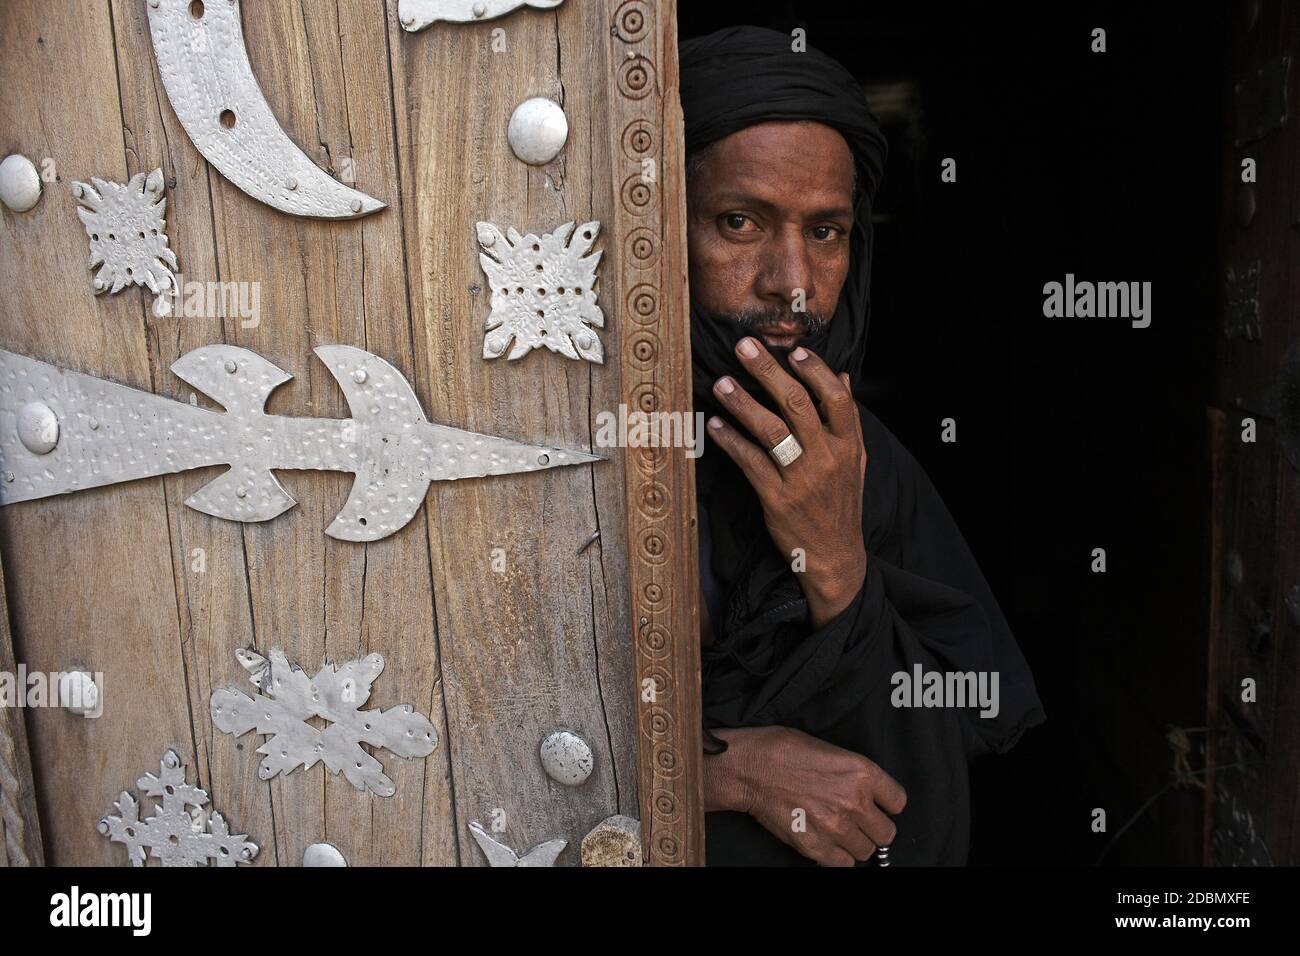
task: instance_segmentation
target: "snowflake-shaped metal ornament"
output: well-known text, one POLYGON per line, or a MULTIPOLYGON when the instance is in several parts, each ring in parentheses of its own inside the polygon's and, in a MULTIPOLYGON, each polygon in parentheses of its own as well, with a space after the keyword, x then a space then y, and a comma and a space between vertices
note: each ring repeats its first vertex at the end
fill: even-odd
POLYGON ((165 218, 164 178, 160 168, 147 174, 137 173, 125 185, 92 177, 91 183, 73 182, 71 191, 81 205, 77 210, 90 240, 90 269, 100 268, 92 282, 95 293, 116 293, 129 284, 145 286, 156 296, 175 293, 177 258, 169 246, 165 218))
POLYGON ((508 356, 512 361, 542 346, 570 357, 603 364, 603 346, 591 327, 604 328, 604 315, 596 300, 597 267, 604 252, 590 253, 601 226, 595 221, 576 226, 571 221, 544 235, 521 235, 512 227, 503 234, 493 223, 477 222, 477 237, 481 247, 480 262, 489 282, 491 311, 486 321, 483 356, 486 360, 501 356, 513 340, 508 356))
POLYGON ((144 866, 147 854, 167 866, 205 866, 232 867, 253 861, 259 851, 258 845, 246 839, 246 834, 232 835, 222 813, 204 810, 210 798, 205 791, 186 783, 183 765, 175 752, 169 750, 160 761, 160 775, 146 774, 137 781, 137 786, 148 796, 161 798, 162 803, 154 807, 154 814, 141 822, 139 802, 127 791, 123 791, 115 805, 119 815, 107 815, 98 823, 98 831, 112 841, 126 844, 131 864, 136 867, 144 866))
POLYGON ((265 755, 258 771, 263 780, 323 761, 332 774, 342 774, 359 791, 369 790, 384 797, 392 796, 396 788, 378 760, 359 745, 363 743, 409 758, 428 756, 436 747, 438 737, 431 721, 408 705, 398 705, 386 711, 358 709, 368 701, 372 684, 385 667, 383 656, 375 654, 336 667, 327 661, 313 677, 289 663, 281 650, 272 648, 268 660, 253 650, 237 650, 236 657, 262 692, 252 697, 234 689, 215 690, 210 701, 213 725, 237 737, 255 729, 258 734, 271 736, 256 752, 265 755), (320 731, 307 722, 317 716, 329 722, 329 726, 320 731))

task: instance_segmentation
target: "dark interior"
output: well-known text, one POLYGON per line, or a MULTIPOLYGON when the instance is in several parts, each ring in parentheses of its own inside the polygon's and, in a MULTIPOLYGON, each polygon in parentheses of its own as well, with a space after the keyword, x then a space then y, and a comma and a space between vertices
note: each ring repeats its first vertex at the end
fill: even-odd
POLYGON ((1205 724, 1208 476, 1205 412, 1212 390, 1226 29, 1219 4, 1188 9, 1168 4, 1037 5, 1022 9, 984 4, 811 5, 790 0, 680 4, 680 33, 684 38, 740 22, 805 31, 808 43, 840 59, 862 80, 890 138, 890 155, 878 202, 873 316, 867 358, 873 409, 924 465, 959 522, 1034 670, 1048 718, 1009 754, 973 764, 973 864, 1200 864, 1202 791, 1168 787, 1174 754, 1165 736, 1170 725, 1188 730, 1196 764, 1205 724), (1124 319, 1055 319, 1043 315, 1043 284, 1071 274, 1092 281, 1151 281, 1153 324, 1136 330, 1124 319), (942 158, 957 159, 957 182, 940 182, 942 158), (957 443, 940 441, 940 421, 957 419, 957 443), (1107 53, 1089 51, 1094 27, 1107 30, 1107 53), (1108 833, 1092 832, 1092 810, 1107 810, 1108 833), (1092 551, 1105 548, 1107 573, 1092 573, 1092 551))

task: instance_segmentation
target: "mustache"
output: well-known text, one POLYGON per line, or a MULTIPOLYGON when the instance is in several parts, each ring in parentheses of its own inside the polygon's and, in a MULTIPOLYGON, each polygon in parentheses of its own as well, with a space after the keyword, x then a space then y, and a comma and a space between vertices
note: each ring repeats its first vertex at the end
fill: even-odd
POLYGON ((748 330, 789 322, 799 325, 805 335, 815 335, 824 330, 830 322, 830 316, 823 313, 809 312, 796 312, 776 304, 766 307, 759 307, 719 316, 735 323, 748 330))

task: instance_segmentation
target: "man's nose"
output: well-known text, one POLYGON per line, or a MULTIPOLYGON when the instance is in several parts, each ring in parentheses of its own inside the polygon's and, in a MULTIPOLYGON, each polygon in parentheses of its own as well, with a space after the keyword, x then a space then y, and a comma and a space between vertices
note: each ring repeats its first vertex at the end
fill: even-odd
POLYGON ((806 243, 801 230, 790 228, 779 230, 766 245, 763 252, 764 258, 758 279, 756 291, 760 298, 768 300, 779 300, 789 306, 801 295, 805 302, 812 299, 815 293, 813 270, 806 243))

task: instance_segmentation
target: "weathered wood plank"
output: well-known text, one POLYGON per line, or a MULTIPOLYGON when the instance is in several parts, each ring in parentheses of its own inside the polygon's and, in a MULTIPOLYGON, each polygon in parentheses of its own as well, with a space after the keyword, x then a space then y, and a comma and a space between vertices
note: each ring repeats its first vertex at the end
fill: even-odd
MULTIPOLYGON (((47 821, 46 861, 57 865, 122 863, 122 850, 97 835, 95 825, 117 796, 173 746, 192 767, 194 755, 183 673, 166 509, 161 482, 149 480, 0 509, 0 543, 6 567, 15 657, 33 671, 81 669, 103 672, 103 716, 89 721, 49 707, 27 713, 40 816, 47 821)), ((58 177, 32 212, 17 215, 4 211, 0 228, 0 346, 54 363, 148 389, 150 368, 138 289, 95 298, 87 269, 88 241, 70 191, 71 182, 97 176, 123 182, 126 168, 111 19, 107 3, 59 4, 9 3, 0 5, 0 29, 6 55, 0 60, 0 85, 14 93, 0 100, 0 149, 53 160, 58 177)))
MULTIPOLYGON (((622 400, 641 412, 689 413, 692 404, 685 233, 684 154, 678 85, 675 6, 634 0, 603 0, 611 38, 603 85, 610 90, 611 139, 621 143, 623 155, 614 157, 614 184, 621 201, 613 211, 625 308, 620 340, 624 363, 622 400)), ((628 451, 636 466, 627 467, 626 511, 630 546, 630 595, 635 631, 642 837, 647 860, 654 865, 703 865, 704 859, 698 589, 698 549, 693 462, 682 448, 637 448, 628 451)))
MULTIPOLYGON (((619 502, 611 491, 621 465, 607 462, 528 475, 436 485, 430 495, 430 539, 447 705, 461 863, 484 863, 466 828, 470 820, 505 823, 499 838, 521 852, 544 840, 562 835, 571 843, 558 863, 575 864, 580 838, 598 822, 635 801, 635 730, 617 711, 626 709, 631 678, 621 580, 625 549, 619 502), (595 752, 595 772, 581 788, 564 788, 546 778, 536 752, 543 737, 558 727, 583 735, 595 752), (492 571, 492 551, 504 551, 504 571, 492 571), (580 555, 578 550, 598 528, 602 539, 580 555)), ((609 223, 615 199, 606 163, 593 162, 609 147, 590 55, 564 56, 564 43, 592 35, 592 5, 574 2, 551 12, 520 10, 501 20, 394 36, 391 47, 419 392, 433 418, 461 427, 574 448, 591 444, 593 410, 618 406, 618 360, 596 368, 542 350, 516 362, 482 360, 483 323, 490 308, 473 225, 480 219, 541 234, 569 220, 609 223), (572 130, 566 152, 546 167, 527 167, 514 158, 505 139, 507 121, 516 104, 533 95, 563 102, 572 130)), ((616 352, 621 287, 610 262, 615 242, 604 236, 599 299, 611 319, 604 334, 606 353, 616 352)))
MULTIPOLYGON (((307 845, 324 839, 337 845, 352 865, 417 862, 423 857, 418 836, 423 816, 437 820, 450 816, 450 799, 445 787, 446 746, 436 679, 438 667, 424 515, 394 537, 368 546, 336 541, 323 534, 350 489, 351 476, 296 472, 281 478, 301 504, 275 521, 242 529, 253 606, 252 624, 259 649, 279 645, 312 672, 327 658, 338 662, 377 651, 388 661, 369 705, 388 707, 404 701, 428 711, 445 743, 425 762, 380 755, 398 793, 387 799, 357 792, 341 777, 333 777, 321 766, 277 778, 271 785, 277 861, 297 866, 307 845)), ((290 217, 257 203, 213 172, 212 185, 217 258, 223 281, 260 283, 262 319, 256 326, 226 322, 228 340, 256 351, 295 376, 268 405, 271 412, 339 417, 351 416, 334 379, 310 351, 320 344, 343 343, 368 348, 412 377, 413 367, 402 262, 400 214, 396 205, 359 221, 321 222, 290 217)), ((386 25, 372 4, 354 2, 338 5, 249 4, 242 9, 250 61, 283 127, 314 161, 335 175, 353 173, 358 188, 394 203, 398 195, 386 61, 386 25)), ((213 742, 214 755, 226 754, 224 766, 214 757, 214 778, 221 767, 242 768, 236 747, 255 748, 254 737, 239 743, 219 735, 213 742)), ((237 684, 245 683, 228 644, 224 661, 211 662, 213 673, 237 684)))

